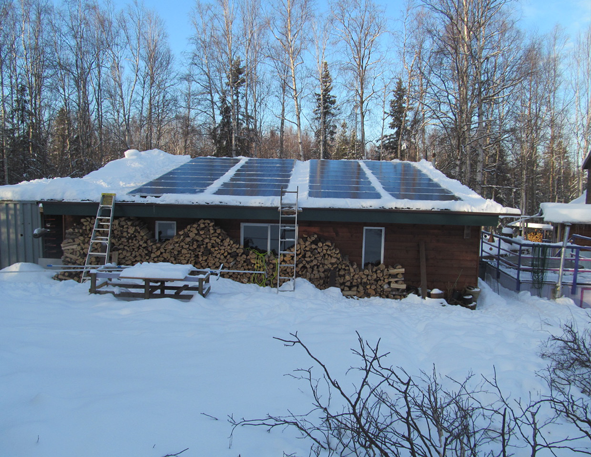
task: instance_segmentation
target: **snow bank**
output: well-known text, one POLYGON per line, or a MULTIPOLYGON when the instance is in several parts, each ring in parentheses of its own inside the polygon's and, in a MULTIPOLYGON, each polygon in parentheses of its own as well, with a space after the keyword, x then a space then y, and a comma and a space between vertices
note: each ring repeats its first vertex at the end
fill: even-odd
POLYGON ((36 264, 23 262, 24 263, 17 263, 0 270, 0 281, 21 282, 53 282, 52 279, 53 273, 36 264))
POLYGON ((227 416, 255 418, 268 414, 303 413, 312 408, 306 385, 287 375, 313 364, 299 348, 287 347, 273 338, 297 332, 310 349, 327 364, 346 391, 351 391, 357 374, 346 370, 359 362, 350 349, 357 346, 357 331, 373 345, 381 338, 381 350, 391 353, 383 362, 404 368, 412 375, 437 367, 438 374, 462 380, 470 373, 491 377, 495 371, 506 396, 515 399, 546 393, 546 387, 536 373, 546 365, 539 355, 540 343, 560 331, 560 325, 572 321, 581 326, 588 325, 589 313, 574 306, 569 299, 558 303, 523 294, 495 293, 483 283, 477 311, 446 305, 443 301, 412 296, 400 302, 376 298, 359 300, 344 299, 338 289, 316 290, 308 281, 298 280, 296 292, 279 294, 273 289, 221 279, 212 281, 212 290, 206 299, 198 295, 188 302, 165 299, 122 301, 111 296, 88 295, 88 285, 46 280, 45 273, 31 265, 10 266, 12 275, 0 283, 0 411, 0 455, 14 457, 90 457, 123 456, 161 457, 188 448, 183 457, 209 456, 224 457, 249 456, 308 455, 308 445, 289 430, 274 429, 270 434, 260 428, 238 429, 230 443, 227 416))

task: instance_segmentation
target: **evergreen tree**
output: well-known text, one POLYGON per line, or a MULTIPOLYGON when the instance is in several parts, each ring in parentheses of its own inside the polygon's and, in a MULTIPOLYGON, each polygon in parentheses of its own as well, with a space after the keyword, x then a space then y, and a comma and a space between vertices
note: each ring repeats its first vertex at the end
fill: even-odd
POLYGON ((406 105, 406 90, 401 79, 399 78, 396 85, 390 105, 390 111, 387 113, 391 120, 388 126, 395 132, 386 136, 382 140, 381 148, 383 157, 389 159, 402 159, 402 151, 409 146, 410 135, 411 131, 408 120, 408 114, 409 110, 406 105))
POLYGON ((77 139, 74 134, 71 114, 65 107, 61 107, 52 123, 51 139, 50 146, 50 158, 53 165, 53 169, 57 176, 71 176, 75 175, 75 162, 80 152, 77 139))
POLYGON ((221 117, 219 122, 212 133, 212 137, 215 149, 215 155, 219 157, 232 157, 232 142, 233 132, 232 111, 231 107, 228 103, 226 93, 224 92, 221 97, 220 106, 220 113, 221 117))
POLYGON ((318 150, 320 159, 326 159, 331 157, 330 150, 334 143, 336 132, 336 126, 335 122, 336 114, 336 97, 331 93, 332 89, 332 80, 326 60, 323 64, 323 68, 320 80, 320 93, 315 93, 316 105, 314 112, 314 119, 317 123, 317 127, 315 131, 316 149, 318 150))
POLYGON ((16 93, 16 97, 7 122, 7 139, 6 144, 9 175, 7 179, 8 183, 17 183, 24 180, 29 180, 43 177, 46 171, 46 153, 39 126, 35 122, 33 114, 30 108, 30 98, 25 84, 19 84, 16 93))
POLYGON ((334 148, 333 159, 345 160, 354 160, 362 158, 360 154, 356 154, 356 151, 361 151, 359 139, 358 141, 356 130, 349 127, 346 121, 343 121, 337 134, 334 148))
POLYGON ((241 64, 240 58, 235 59, 230 72, 227 74, 228 79, 226 83, 227 88, 220 97, 220 120, 212 133, 212 138, 214 143, 216 156, 227 156, 232 157, 240 155, 247 155, 248 149, 248 141, 249 135, 245 128, 245 116, 242 109, 243 91, 246 80, 244 74, 246 69, 241 64))

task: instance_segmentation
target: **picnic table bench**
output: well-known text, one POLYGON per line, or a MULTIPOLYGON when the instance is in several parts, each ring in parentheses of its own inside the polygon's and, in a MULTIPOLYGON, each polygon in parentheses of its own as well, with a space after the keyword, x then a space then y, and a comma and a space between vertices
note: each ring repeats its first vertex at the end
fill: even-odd
POLYGON ((189 265, 155 264, 139 264, 130 268, 104 267, 90 271, 90 293, 97 294, 105 294, 110 293, 119 297, 142 298, 146 299, 155 298, 165 298, 190 299, 196 292, 205 298, 210 291, 210 271, 197 269, 189 265))

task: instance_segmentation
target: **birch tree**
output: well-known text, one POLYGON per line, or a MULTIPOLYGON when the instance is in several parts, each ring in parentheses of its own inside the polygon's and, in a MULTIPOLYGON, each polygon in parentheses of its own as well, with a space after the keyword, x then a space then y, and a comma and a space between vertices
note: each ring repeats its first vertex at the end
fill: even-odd
POLYGON ((487 126, 492 107, 508 98, 519 80, 519 66, 522 58, 519 45, 520 39, 506 10, 509 0, 422 0, 422 4, 430 14, 430 19, 426 24, 428 36, 432 43, 423 72, 428 93, 427 107, 444 132, 450 157, 449 170, 451 175, 472 186, 477 192, 481 191, 486 150, 494 141, 490 136, 491 131, 487 126))
POLYGON ((383 61, 380 39, 385 32, 385 15, 383 10, 371 0, 339 0, 332 4, 332 12, 335 22, 335 32, 343 48, 343 68, 351 79, 356 110, 359 117, 359 137, 363 157, 367 159, 366 120, 372 101, 377 94, 376 78, 380 70, 380 66, 383 61))
MULTIPOLYGON (((574 138, 575 152, 575 163, 578 168, 577 179, 577 184, 578 194, 582 193, 584 189, 584 182, 581 169, 582 161, 591 151, 591 25, 586 29, 580 32, 576 38, 575 45, 571 59, 571 90, 573 94, 574 104, 574 119, 572 133, 574 138)), ((591 193, 591 189, 587 191, 591 193)))
POLYGON ((278 65, 288 71, 289 76, 285 83, 287 89, 291 94, 294 105, 294 115, 295 119, 293 122, 296 126, 297 132, 298 152, 300 160, 305 160, 304 154, 302 132, 302 118, 303 80, 305 76, 304 57, 310 43, 310 38, 307 34, 311 19, 312 12, 309 0, 276 0, 272 3, 270 27, 277 44, 278 52, 275 56, 279 61, 278 65))

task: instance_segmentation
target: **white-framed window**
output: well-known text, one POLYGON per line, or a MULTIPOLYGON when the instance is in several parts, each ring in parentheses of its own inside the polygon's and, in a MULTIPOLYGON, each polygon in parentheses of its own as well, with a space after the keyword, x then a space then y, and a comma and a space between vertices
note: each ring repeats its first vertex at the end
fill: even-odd
MULTIPOLYGON (((279 224, 249 223, 241 223, 241 245, 246 248, 253 248, 263 252, 272 252, 277 255, 279 251, 279 224)), ((295 239, 294 229, 284 229, 281 239, 295 239)), ((294 241, 284 241, 281 250, 286 251, 295 244, 294 241)))
POLYGON ((384 259, 384 249, 385 229, 382 227, 364 227, 363 240, 362 264, 364 269, 368 264, 377 265, 383 263, 384 259))
POLYGON ((166 241, 172 239, 176 234, 176 221, 156 221, 155 228, 156 236, 156 240, 160 242, 166 241))

